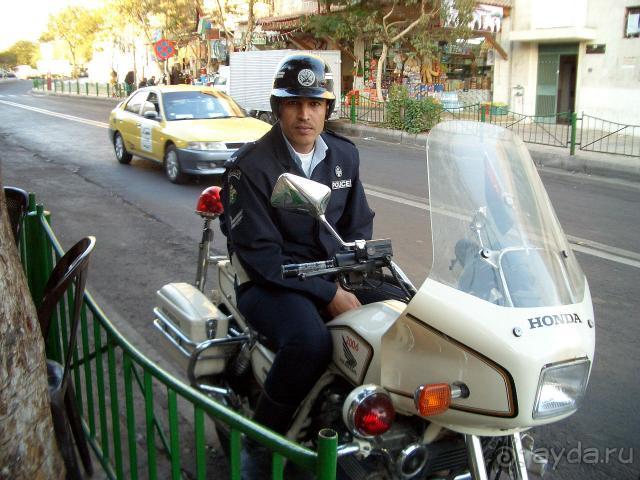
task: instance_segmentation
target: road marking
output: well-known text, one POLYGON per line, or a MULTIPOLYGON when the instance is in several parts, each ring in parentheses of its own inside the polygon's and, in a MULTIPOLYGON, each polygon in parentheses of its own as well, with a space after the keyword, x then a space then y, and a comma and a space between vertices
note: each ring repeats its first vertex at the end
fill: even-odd
POLYGON ((82 118, 71 115, 55 112, 39 108, 4 100, 0 100, 0 104, 3 104, 36 112, 39 113, 64 119, 81 123, 102 128, 109 128, 109 125, 106 123, 82 118))
MULTIPOLYGON (((636 268, 640 268, 640 254, 597 242, 584 239, 571 235, 567 235, 567 239, 571 245, 572 250, 585 254, 612 261, 636 268)), ((363 184, 367 195, 379 198, 423 210, 430 211, 429 203, 423 198, 368 184, 363 184)), ((459 214, 452 212, 446 212, 442 211, 441 213, 458 217, 459 214)))

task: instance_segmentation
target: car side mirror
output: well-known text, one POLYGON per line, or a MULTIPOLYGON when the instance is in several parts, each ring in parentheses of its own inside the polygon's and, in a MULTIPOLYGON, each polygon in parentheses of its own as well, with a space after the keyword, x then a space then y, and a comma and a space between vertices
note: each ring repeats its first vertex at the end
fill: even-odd
POLYGON ((295 212, 308 214, 319 220, 340 243, 344 247, 350 248, 355 245, 352 243, 345 243, 327 220, 325 216, 325 212, 331 196, 331 189, 327 186, 309 179, 288 173, 280 175, 274 187, 271 197, 270 202, 273 207, 295 212))
POLYGON ((150 110, 152 111, 146 111, 143 113, 143 117, 146 119, 153 120, 159 120, 159 116, 157 112, 154 110, 150 110))

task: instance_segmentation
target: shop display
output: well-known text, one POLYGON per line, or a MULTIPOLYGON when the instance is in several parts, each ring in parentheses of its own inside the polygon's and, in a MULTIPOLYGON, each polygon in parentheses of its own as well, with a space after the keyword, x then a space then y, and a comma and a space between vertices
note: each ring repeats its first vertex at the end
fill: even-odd
MULTIPOLYGON (((418 99, 430 96, 438 98, 446 108, 456 108, 491 101, 491 95, 494 58, 493 51, 482 41, 478 43, 450 43, 442 45, 432 58, 421 59, 416 52, 404 48, 398 44, 389 49, 389 53, 382 74, 381 89, 385 98, 389 88, 393 84, 404 85, 407 89, 409 97, 418 99), (452 92, 456 95, 443 96, 443 93, 452 92)), ((377 101, 376 82, 378 59, 383 47, 377 44, 368 44, 365 48, 362 70, 364 87, 361 91, 363 97, 377 101)))

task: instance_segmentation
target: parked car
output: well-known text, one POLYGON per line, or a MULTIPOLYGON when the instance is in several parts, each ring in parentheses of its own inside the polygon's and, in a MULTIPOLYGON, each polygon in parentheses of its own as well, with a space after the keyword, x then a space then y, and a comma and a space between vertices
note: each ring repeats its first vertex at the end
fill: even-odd
POLYGON ((185 85, 160 85, 137 90, 112 110, 109 119, 109 137, 114 146, 116 158, 120 163, 129 164, 133 155, 163 163, 167 177, 174 183, 183 183, 191 175, 220 175, 225 171, 224 163, 235 151, 246 143, 257 140, 271 128, 269 124, 248 116, 241 107, 225 94, 210 87, 185 85))
POLYGON ((34 78, 38 76, 38 71, 29 65, 19 65, 14 68, 15 76, 21 79, 29 79, 34 78))

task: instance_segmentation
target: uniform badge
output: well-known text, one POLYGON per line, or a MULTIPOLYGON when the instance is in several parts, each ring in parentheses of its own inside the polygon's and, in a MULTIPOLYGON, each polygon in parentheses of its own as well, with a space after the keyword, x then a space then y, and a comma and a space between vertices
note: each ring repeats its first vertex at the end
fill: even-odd
POLYGON ((234 184, 230 184, 229 187, 229 200, 230 204, 234 204, 237 199, 238 195, 238 193, 236 189, 233 185, 234 184))
POLYGON ((240 180, 241 176, 242 173, 240 169, 236 168, 232 168, 228 173, 228 175, 229 179, 234 178, 238 180, 240 180))
POLYGON ((338 178, 342 177, 343 172, 342 171, 341 167, 339 165, 335 167, 335 174, 338 178))
POLYGON ((298 81, 301 86, 308 87, 314 84, 316 79, 315 75, 313 71, 309 69, 302 69, 298 74, 298 81))

